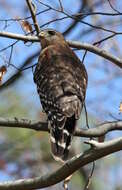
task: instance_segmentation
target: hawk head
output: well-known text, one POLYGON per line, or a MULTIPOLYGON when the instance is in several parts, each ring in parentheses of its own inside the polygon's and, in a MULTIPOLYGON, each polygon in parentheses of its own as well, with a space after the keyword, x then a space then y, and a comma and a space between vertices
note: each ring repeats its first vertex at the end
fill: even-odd
POLYGON ((50 45, 59 44, 63 44, 67 45, 67 44, 62 34, 52 29, 44 29, 46 30, 42 30, 39 34, 39 36, 41 43, 42 49, 44 49, 46 47, 50 45))

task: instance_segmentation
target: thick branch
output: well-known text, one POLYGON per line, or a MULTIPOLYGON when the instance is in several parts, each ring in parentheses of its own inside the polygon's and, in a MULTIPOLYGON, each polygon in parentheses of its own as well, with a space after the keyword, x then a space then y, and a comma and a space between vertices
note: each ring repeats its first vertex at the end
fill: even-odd
POLYGON ((0 126, 5 127, 20 128, 31 129, 39 131, 49 131, 48 128, 46 120, 46 117, 44 113, 44 117, 41 117, 39 122, 31 121, 32 120, 23 119, 13 118, 15 119, 0 118, 0 126))
POLYGON ((104 135, 108 133, 109 132, 116 130, 122 130, 122 121, 111 121, 113 122, 109 122, 103 123, 99 125, 94 128, 86 129, 88 130, 77 129, 75 133, 75 136, 84 137, 99 137, 104 135))
POLYGON ((13 181, 11 181, 0 183, 0 190, 23 190, 27 189, 29 190, 47 187, 58 183, 60 182, 73 173, 79 169, 79 168, 84 166, 96 160, 115 152, 122 150, 122 138, 117 138, 119 139, 112 140, 107 142, 101 143, 97 143, 97 149, 91 149, 87 151, 82 154, 76 156, 70 160, 66 162, 63 166, 56 171, 51 173, 52 174, 46 174, 46 175, 34 178, 25 179, 13 181), (102 144, 102 147, 101 145, 102 144))
MULTIPOLYGON (((119 58, 115 56, 114 56, 110 53, 108 53, 108 52, 93 45, 87 43, 83 43, 74 41, 66 41, 68 42, 70 46, 75 48, 87 50, 100 56, 105 58, 106 59, 110 61, 121 68, 122 68, 122 60, 119 58)), ((7 32, 0 32, 0 36, 13 39, 21 40, 25 42, 29 41, 32 42, 39 42, 39 38, 36 36, 25 36, 20 34, 16 34, 7 32)))
POLYGON ((27 3, 32 17, 33 21, 37 34, 38 35, 40 31, 39 25, 38 25, 35 13, 34 12, 34 8, 32 4, 32 1, 30 0, 26 0, 27 3))
MULTIPOLYGON (((49 131, 48 128, 47 123, 46 119, 47 121, 46 115, 43 113, 41 118, 39 122, 31 121, 32 120, 23 119, 13 118, 15 119, 0 118, 0 126, 5 127, 22 128, 31 129, 39 131, 49 131)), ((122 121, 112 121, 114 122, 109 122, 101 124, 98 126, 97 127, 85 130, 83 129, 79 129, 77 128, 74 135, 80 137, 99 137, 106 134, 107 133, 114 130, 122 130, 122 121)))
POLYGON ((29 36, 31 35, 26 36, 21 34, 17 34, 9 32, 0 31, 0 36, 12 39, 20 40, 26 42, 39 42, 39 40, 37 36, 29 36))
POLYGON ((87 43, 81 43, 74 41, 68 41, 68 42, 70 46, 75 48, 84 49, 96 54, 103 57, 108 60, 115 64, 121 68, 122 68, 122 60, 119 58, 115 56, 114 56, 106 51, 95 46, 87 43))

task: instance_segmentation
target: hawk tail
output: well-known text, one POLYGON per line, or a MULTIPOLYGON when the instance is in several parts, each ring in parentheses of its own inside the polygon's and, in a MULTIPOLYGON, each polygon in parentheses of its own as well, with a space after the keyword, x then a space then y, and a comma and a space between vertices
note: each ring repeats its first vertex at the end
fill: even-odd
POLYGON ((62 117, 62 121, 60 117, 60 121, 56 122, 54 126, 54 123, 52 128, 51 126, 50 133, 51 149, 53 156, 57 161, 62 160, 60 161, 64 160, 63 161, 67 159, 68 157, 69 150, 71 145, 71 142, 75 128, 76 122, 75 115, 72 116, 67 118, 62 117))

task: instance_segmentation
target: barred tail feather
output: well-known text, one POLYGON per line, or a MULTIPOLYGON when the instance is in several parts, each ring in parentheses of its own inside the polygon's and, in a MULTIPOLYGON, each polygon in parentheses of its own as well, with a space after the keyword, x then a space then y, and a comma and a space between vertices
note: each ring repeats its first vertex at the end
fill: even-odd
MULTIPOLYGON (((61 128, 61 125, 60 127, 56 126, 51 127, 50 132, 51 149, 53 156, 57 161, 62 160, 64 161, 65 160, 68 158, 68 155, 71 144, 71 142, 75 128, 76 122, 75 115, 73 115, 73 116, 66 119, 64 119, 64 124, 61 128)), ((63 122, 62 123, 63 125, 63 122)))

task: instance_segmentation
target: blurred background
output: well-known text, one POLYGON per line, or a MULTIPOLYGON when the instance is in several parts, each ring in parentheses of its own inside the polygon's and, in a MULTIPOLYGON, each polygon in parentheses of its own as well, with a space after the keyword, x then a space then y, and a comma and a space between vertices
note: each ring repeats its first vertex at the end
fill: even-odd
MULTIPOLYGON (((53 1, 45 0, 33 0, 34 8, 36 12, 39 25, 41 29, 46 28, 53 28, 63 33, 66 39, 93 44, 112 35, 112 32, 108 32, 107 30, 111 30, 117 32, 122 32, 122 1, 116 0, 92 0, 94 1, 86 0, 51 0, 53 1), (75 15, 77 17, 74 19, 66 15, 75 15), (101 14, 99 13, 111 13, 114 15, 101 14), (88 14, 93 12, 98 14, 88 14)), ((3 78, 0 87, 0 117, 9 118, 24 118, 34 120, 39 120, 41 112, 41 107, 39 99, 33 79, 33 70, 30 66, 37 63, 39 52, 41 48, 39 43, 26 43, 16 40, 0 37, 0 67, 5 64, 7 67, 7 71, 3 78), (29 67, 31 68, 21 71, 17 68, 23 69, 29 67)), ((0 131, 0 181, 13 180, 23 178, 33 177, 45 174, 52 171, 61 165, 52 159, 50 152, 49 134, 42 132, 36 132, 31 130, 3 128, 1 126, 0 131)), ((98 124, 105 121, 110 121, 118 119, 122 119, 122 113, 119 113, 119 106, 122 99, 122 70, 109 61, 101 57, 87 51, 84 61, 85 66, 87 70, 89 79, 87 92, 86 103, 89 120, 89 126, 94 127, 98 124)), ((28 35, 29 32, 34 35, 31 30, 34 30, 33 23, 25 0, 20 1, 12 0, 0 0, 0 31, 4 31, 28 35), (29 23, 32 29, 28 31, 25 25, 29 23)), ((122 153, 120 152, 97 161, 91 184, 89 190, 103 190, 101 189, 112 190, 118 190, 122 189, 122 153)), ((121 49, 122 39, 122 35, 116 35, 96 45, 106 50, 117 57, 122 58, 122 53, 121 49)), ((83 189, 92 166, 90 163, 87 167, 82 168, 74 174, 70 183, 70 189, 83 189)), ((73 155, 84 151, 84 150, 89 147, 83 144, 84 138, 74 138, 71 153, 73 155)), ((114 131, 106 135, 106 140, 109 139, 115 138, 122 135, 122 132, 118 132, 114 131)), ((78 125, 80 127, 86 128, 84 110, 78 125)), ((85 50, 75 50, 75 52, 82 61, 85 50)), ((48 188, 53 189, 62 189, 62 183, 48 188)))

